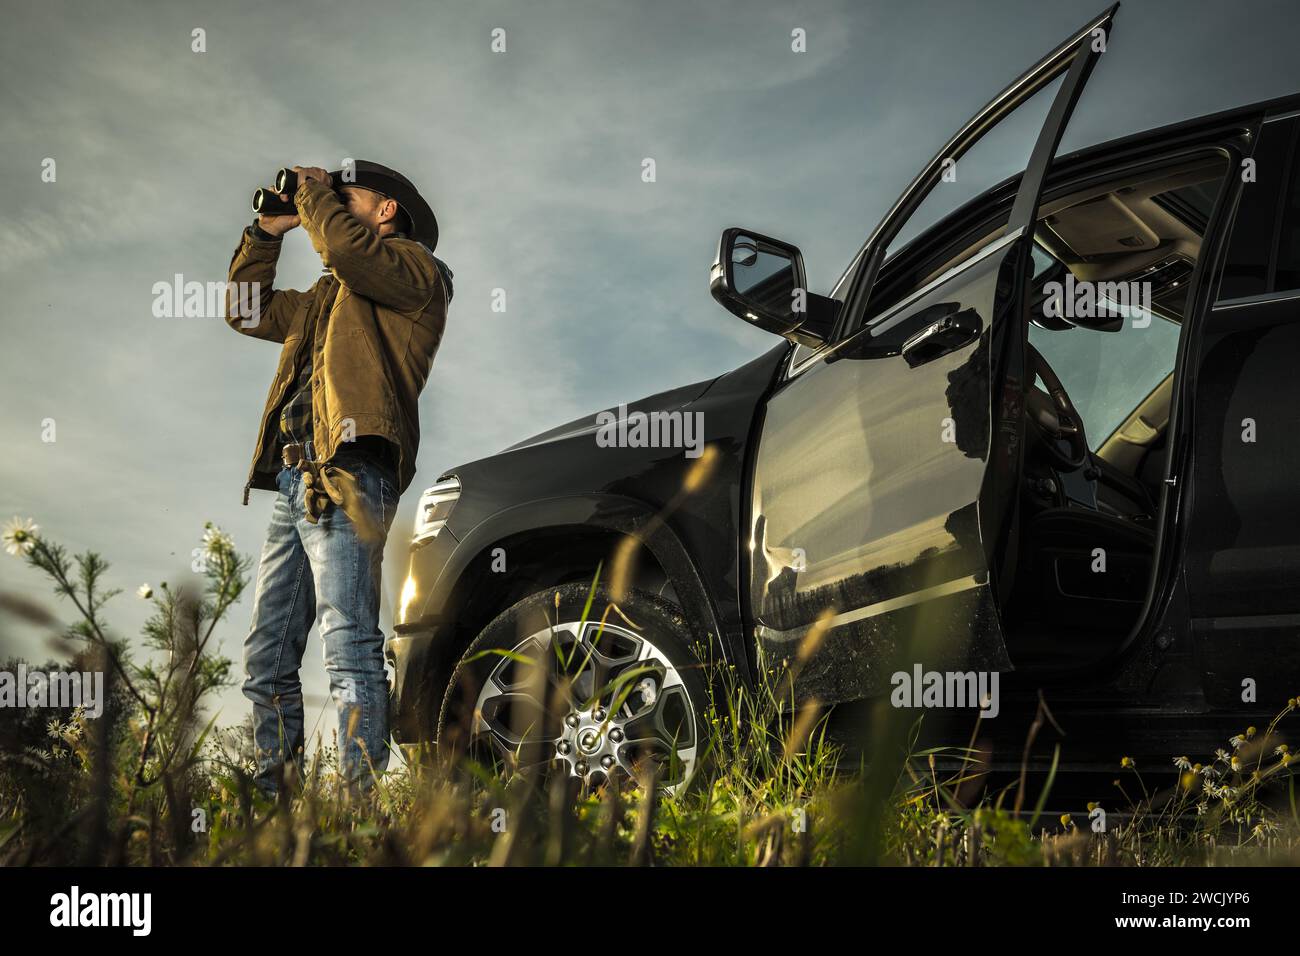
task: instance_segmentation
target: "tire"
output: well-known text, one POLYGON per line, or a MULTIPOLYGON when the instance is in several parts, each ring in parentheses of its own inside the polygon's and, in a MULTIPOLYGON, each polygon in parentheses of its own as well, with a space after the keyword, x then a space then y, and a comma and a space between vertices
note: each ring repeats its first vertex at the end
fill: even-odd
POLYGON ((682 792, 696 779, 707 749, 705 710, 709 697, 705 668, 692 648, 691 630, 679 608, 657 596, 633 590, 616 606, 605 589, 597 588, 584 624, 583 615, 591 587, 577 582, 534 593, 498 615, 467 647, 450 678, 437 719, 436 734, 440 755, 456 763, 469 758, 499 774, 532 770, 567 773, 587 793, 613 781, 622 789, 636 789, 652 771, 659 787, 667 793, 682 792))

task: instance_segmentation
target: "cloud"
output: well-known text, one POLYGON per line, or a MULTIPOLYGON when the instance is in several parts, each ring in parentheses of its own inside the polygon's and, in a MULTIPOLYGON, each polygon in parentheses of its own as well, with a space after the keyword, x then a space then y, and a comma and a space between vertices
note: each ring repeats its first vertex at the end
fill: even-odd
MULTIPOLYGON (((799 242, 814 286, 828 290, 885 208, 958 123, 1087 15, 1069 0, 1014 0, 996 10, 969 4, 727 3, 356 4, 234 2, 220 5, 124 3, 91 12, 50 2, 9 13, 0 43, 0 156, 0 268, 7 304, 0 318, 5 481, 0 483, 0 515, 31 514, 69 547, 104 551, 124 588, 182 569, 205 520, 217 520, 247 553, 259 553, 273 498, 263 492, 238 505, 277 351, 210 320, 157 320, 149 312, 153 281, 222 279, 240 230, 252 219, 248 195, 283 163, 376 159, 402 169, 432 198, 444 230, 439 252, 456 273, 456 294, 443 344, 421 402, 423 433, 415 488, 408 492, 389 543, 385 590, 391 597, 405 572, 404 545, 419 488, 442 470, 584 413, 733 368, 777 341, 725 313, 707 295, 707 272, 721 228, 740 224, 799 242), (490 29, 507 29, 508 53, 490 53, 490 29), (808 54, 790 52, 792 28, 808 29, 808 54), (40 182, 42 158, 58 160, 58 183, 40 182), (207 53, 190 52, 190 30, 207 29, 207 53), (40 442, 41 421, 58 421, 59 442, 40 442), (656 159, 658 182, 641 182, 643 158, 656 159), (495 288, 506 290, 508 312, 490 310, 495 288)), ((1277 6, 1229 21, 1209 3, 1124 7, 1113 47, 1091 83, 1079 115, 1093 140, 1288 90, 1294 15, 1277 6), (1183 64, 1210 60, 1223 69, 1188 73, 1183 64)), ((280 282, 303 289, 320 273, 320 262, 301 235, 286 238, 280 282)), ((251 589, 223 632, 235 658, 251 611, 251 589)), ((319 654, 304 664, 308 693, 325 693, 319 654)), ((115 607, 122 634, 143 622, 141 606, 115 607)), ((235 690, 221 698, 229 721, 248 710, 235 690)))

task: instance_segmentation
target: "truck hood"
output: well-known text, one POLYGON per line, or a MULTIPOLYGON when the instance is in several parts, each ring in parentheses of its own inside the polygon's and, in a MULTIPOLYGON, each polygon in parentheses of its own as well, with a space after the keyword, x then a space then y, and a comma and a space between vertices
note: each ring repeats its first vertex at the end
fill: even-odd
MULTIPOLYGON (((625 403, 627 412, 660 412, 680 409, 703 395, 717 379, 716 377, 651 395, 634 402, 625 403)), ((606 411, 618 415, 620 406, 613 406, 583 416, 515 443, 502 449, 502 453, 513 451, 532 446, 566 439, 588 433, 594 433, 598 427, 597 416, 606 411)))

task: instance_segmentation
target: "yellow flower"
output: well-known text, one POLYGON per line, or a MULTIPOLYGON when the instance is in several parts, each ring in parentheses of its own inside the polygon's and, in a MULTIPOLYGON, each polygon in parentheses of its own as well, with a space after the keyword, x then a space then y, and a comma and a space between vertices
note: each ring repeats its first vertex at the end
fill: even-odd
POLYGON ((1130 769, 1134 767, 1135 763, 1131 757, 1126 756, 1121 759, 1121 768, 1130 769))

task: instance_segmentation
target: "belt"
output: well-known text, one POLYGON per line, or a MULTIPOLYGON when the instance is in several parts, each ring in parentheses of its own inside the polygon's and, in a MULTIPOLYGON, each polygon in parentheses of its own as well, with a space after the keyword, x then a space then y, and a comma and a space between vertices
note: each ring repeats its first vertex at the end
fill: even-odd
POLYGON ((315 524, 330 502, 341 508, 353 524, 359 538, 365 543, 382 543, 385 537, 384 530, 376 523, 359 491, 356 475, 338 466, 314 460, 314 447, 310 439, 305 443, 287 443, 281 448, 284 466, 301 470, 304 489, 304 506, 307 520, 315 524))

